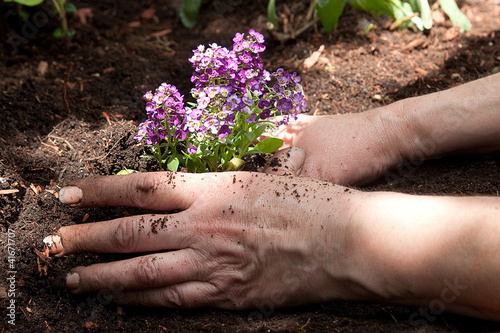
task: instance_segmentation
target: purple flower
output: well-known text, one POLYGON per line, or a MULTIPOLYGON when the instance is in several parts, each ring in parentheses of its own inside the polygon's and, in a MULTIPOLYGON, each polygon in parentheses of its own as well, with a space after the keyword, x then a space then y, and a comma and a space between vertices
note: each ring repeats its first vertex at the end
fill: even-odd
POLYGON ((240 33, 236 33, 235 37, 233 38, 233 42, 236 42, 234 43, 242 41, 244 37, 244 34, 240 33))
POLYGON ((208 67, 210 65, 211 59, 210 57, 206 57, 206 56, 201 59, 200 64, 203 67, 208 67))
POLYGON ((213 117, 209 117, 204 123, 205 127, 213 134, 217 134, 218 131, 219 121, 217 118, 213 117))
POLYGON ((242 42, 236 42, 233 47, 233 51, 238 53, 244 50, 244 48, 242 42))
POLYGON ((256 120, 257 114, 253 113, 255 114, 251 114, 249 118, 245 121, 250 124, 258 122, 256 120))
POLYGON ((227 101, 230 103, 235 104, 239 104, 241 102, 241 98, 239 98, 236 94, 232 94, 232 95, 228 97, 227 101))
POLYGON ((266 109, 261 112, 260 117, 263 121, 264 120, 270 117, 271 110, 270 109, 266 109))
POLYGON ((187 152, 190 154, 196 154, 198 149, 198 148, 191 143, 190 142, 188 149, 187 147, 187 152))
POLYGON ((218 134, 218 138, 221 139, 231 134, 231 130, 228 125, 222 125, 219 130, 218 134))
POLYGON ((251 62, 252 61, 252 57, 249 53, 245 52, 244 52, 238 57, 243 63, 247 64, 251 62))
POLYGON ((148 91, 147 93, 143 95, 143 99, 148 102, 152 102, 150 101, 154 98, 153 97, 152 91, 148 91))
POLYGON ((242 99, 243 103, 249 106, 252 106, 254 104, 254 100, 251 98, 246 94, 245 94, 242 99))
POLYGON ((263 35, 258 32, 257 33, 254 29, 250 29, 249 31, 249 35, 255 38, 255 40, 259 43, 264 43, 264 39, 263 35))
POLYGON ((224 86, 220 87, 220 92, 223 97, 227 97, 231 91, 233 89, 229 86, 224 86))
POLYGON ((299 104, 303 99, 304 97, 304 95, 300 93, 296 93, 295 95, 294 93, 293 100, 295 104, 299 104))
POLYGON ((208 105, 210 103, 210 99, 205 93, 201 93, 198 99, 198 107, 201 109, 205 109, 208 105))
POLYGON ((262 99, 261 99, 258 104, 259 109, 263 109, 268 108, 271 104, 268 100, 262 99))
POLYGON ((154 103, 148 102, 146 105, 145 109, 148 114, 154 112, 156 109, 156 104, 154 103))
POLYGON ((240 112, 247 113, 252 113, 251 108, 248 106, 243 106, 245 107, 241 108, 240 112))
POLYGON ((209 86, 207 90, 207 95, 208 93, 209 98, 214 98, 220 91, 220 86, 209 86))
POLYGON ((186 132, 184 132, 184 131, 180 129, 176 129, 175 132, 175 136, 177 140, 185 140, 186 136, 186 132))
POLYGON ((281 96, 282 95, 284 90, 282 86, 278 84, 276 84, 273 86, 273 90, 276 95, 281 96))

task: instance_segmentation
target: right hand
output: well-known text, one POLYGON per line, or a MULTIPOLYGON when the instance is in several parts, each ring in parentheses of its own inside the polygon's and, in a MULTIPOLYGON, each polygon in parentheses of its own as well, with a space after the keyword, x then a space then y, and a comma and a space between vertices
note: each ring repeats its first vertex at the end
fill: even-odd
POLYGON ((332 182, 343 185, 362 185, 375 180, 390 168, 398 165, 401 160, 401 142, 404 138, 393 138, 392 134, 398 132, 397 128, 389 125, 393 119, 380 117, 378 112, 363 112, 363 113, 343 115, 314 116, 300 115, 297 121, 292 121, 278 133, 278 137, 284 140, 284 147, 296 146, 305 150, 307 154, 304 165, 297 175, 332 182))

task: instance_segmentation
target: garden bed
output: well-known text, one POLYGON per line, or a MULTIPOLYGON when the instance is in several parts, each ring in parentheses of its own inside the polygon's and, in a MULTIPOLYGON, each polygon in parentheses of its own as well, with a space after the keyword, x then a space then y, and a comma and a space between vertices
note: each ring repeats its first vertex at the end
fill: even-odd
MULTIPOLYGON (((199 23, 193 30, 183 28, 176 15, 177 1, 78 1, 79 16, 70 15, 70 26, 77 30, 70 42, 54 39, 51 33, 58 23, 55 17, 31 31, 29 37, 14 46, 7 39, 12 32, 21 35, 27 22, 6 14, 13 6, 1 2, 0 86, 0 194, 0 222, 2 246, 2 271, 16 271, 16 326, 9 326, 5 315, 1 325, 9 331, 45 332, 112 331, 138 332, 187 331, 233 332, 324 331, 360 332, 375 331, 424 332, 491 331, 500 329, 500 324, 449 314, 432 315, 423 321, 411 320, 418 309, 381 304, 340 302, 290 309, 275 309, 265 303, 257 310, 238 312, 211 309, 179 310, 120 307, 108 303, 104 294, 72 296, 60 288, 62 275, 73 267, 116 259, 115 255, 80 254, 58 259, 48 259, 43 253, 42 239, 64 225, 110 219, 137 212, 128 208, 76 209, 59 205, 57 191, 73 178, 112 174, 122 169, 156 170, 153 161, 139 158, 144 149, 133 140, 139 122, 145 119, 143 94, 164 82, 175 84, 184 95, 189 95, 191 68, 187 60, 196 46, 213 42, 229 47, 235 32, 245 32, 252 28, 265 32, 266 0, 255 1, 220 1, 225 6, 215 8, 211 2, 204 2, 199 23), (15 259, 11 270, 7 259, 7 240, 15 240, 15 259), (8 230, 15 231, 15 236, 9 237, 8 230)), ((360 112, 402 99, 449 88, 498 71, 500 64, 500 4, 495 0, 459 2, 473 24, 472 31, 459 35, 446 20, 438 24, 427 34, 404 31, 388 32, 389 20, 358 13, 348 6, 336 31, 329 35, 313 29, 284 45, 266 33, 265 65, 270 71, 281 67, 300 74, 308 101, 308 112, 315 115, 360 112), (324 49, 317 63, 308 69, 302 63, 323 45, 324 49), (370 20, 376 26, 366 36, 362 33, 361 20, 370 20)), ((380 180, 363 188, 419 194, 480 195, 500 195, 500 154, 446 158, 404 167, 394 172, 396 178, 380 180)), ((282 1, 279 12, 307 10, 307 1, 282 1)), ((7 276, 0 281, 0 314, 9 304, 7 276)))

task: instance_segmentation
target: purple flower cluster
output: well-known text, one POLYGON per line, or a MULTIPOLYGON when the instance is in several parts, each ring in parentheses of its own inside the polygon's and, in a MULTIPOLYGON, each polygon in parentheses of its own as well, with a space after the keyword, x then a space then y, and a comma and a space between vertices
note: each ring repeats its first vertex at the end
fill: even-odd
POLYGON ((252 29, 246 36, 240 32, 235 35, 232 51, 213 43, 207 48, 202 45, 198 46, 189 60, 193 66, 194 70, 191 80, 195 85, 191 92, 198 102, 192 108, 183 106, 183 98, 174 87, 163 83, 154 94, 150 91, 143 97, 147 102, 146 109, 149 119, 141 124, 139 133, 135 138, 139 140, 147 136, 147 144, 156 144, 167 137, 179 140, 189 139, 186 149, 189 154, 197 152, 199 143, 215 140, 224 144, 225 140, 242 121, 251 124, 269 120, 274 117, 281 116, 276 125, 287 124, 291 117, 297 120, 297 113, 305 111, 306 105, 300 79, 295 73, 291 74, 280 69, 272 74, 263 68, 263 63, 259 54, 265 50, 264 37, 252 29))
POLYGON ((185 122, 185 114, 186 112, 183 101, 183 97, 178 91, 176 87, 165 83, 163 83, 155 90, 155 94, 151 91, 147 92, 143 97, 146 102, 146 110, 148 117, 146 121, 140 124, 138 133, 134 138, 141 141, 145 136, 147 145, 156 145, 166 138, 177 140, 184 140, 186 137, 186 132, 183 130, 185 122))

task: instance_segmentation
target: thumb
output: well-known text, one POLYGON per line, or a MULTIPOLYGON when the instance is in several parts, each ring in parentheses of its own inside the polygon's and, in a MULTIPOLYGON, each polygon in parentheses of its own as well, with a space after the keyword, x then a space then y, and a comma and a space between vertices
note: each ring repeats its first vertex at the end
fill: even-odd
POLYGON ((306 152, 302 148, 296 147, 288 147, 280 150, 274 153, 274 155, 264 168, 262 172, 266 173, 280 175, 292 175, 297 176, 300 172, 301 169, 304 164, 306 156, 306 152))

